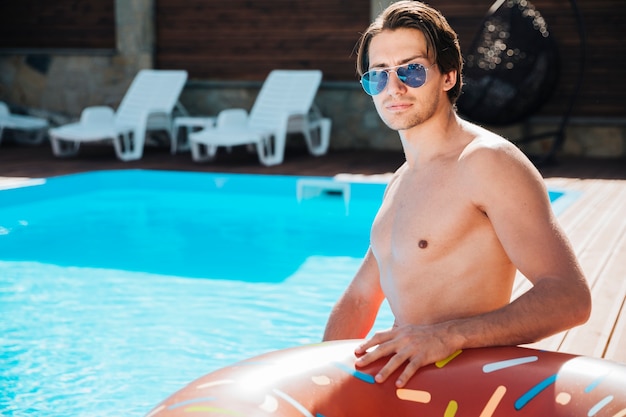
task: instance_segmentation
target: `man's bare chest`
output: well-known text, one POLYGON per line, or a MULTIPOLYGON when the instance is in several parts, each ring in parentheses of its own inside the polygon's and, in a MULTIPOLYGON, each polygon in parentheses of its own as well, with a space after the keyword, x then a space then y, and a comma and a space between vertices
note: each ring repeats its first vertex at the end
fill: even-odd
POLYGON ((404 181, 390 187, 377 215, 372 228, 372 243, 378 254, 396 257, 413 256, 437 257, 441 254, 460 244, 470 237, 474 229, 483 225, 486 220, 485 215, 476 208, 469 194, 457 185, 444 181, 425 183, 404 181))

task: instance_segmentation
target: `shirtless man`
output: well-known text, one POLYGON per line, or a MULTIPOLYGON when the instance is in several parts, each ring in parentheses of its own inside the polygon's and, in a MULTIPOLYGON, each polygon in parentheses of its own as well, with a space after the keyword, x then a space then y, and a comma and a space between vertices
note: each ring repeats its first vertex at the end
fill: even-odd
POLYGON ((542 177, 523 153, 505 139, 459 118, 455 111, 455 102, 461 91, 462 59, 456 34, 440 13, 418 1, 400 1, 389 6, 362 36, 359 44, 357 69, 362 76, 363 88, 371 95, 380 117, 391 128, 399 132, 406 160, 393 176, 371 230, 371 244, 356 275, 331 312, 323 340, 365 338, 371 329, 382 301, 386 298, 395 317, 394 328, 379 332, 356 348, 357 366, 364 366, 390 354, 390 359, 375 377, 377 382, 384 382, 391 373, 405 365, 395 384, 401 388, 420 367, 448 357, 459 349, 530 343, 585 322, 590 314, 591 300, 585 278, 571 247, 553 214, 542 177), (534 284, 531 289, 514 301, 510 301, 516 269, 534 284))

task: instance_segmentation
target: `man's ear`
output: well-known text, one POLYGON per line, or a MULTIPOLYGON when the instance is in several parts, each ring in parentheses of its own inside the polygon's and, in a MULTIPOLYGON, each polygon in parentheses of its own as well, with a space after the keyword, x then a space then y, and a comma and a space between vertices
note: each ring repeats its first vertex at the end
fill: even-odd
POLYGON ((456 70, 452 70, 448 72, 443 74, 444 79, 444 83, 443 87, 446 92, 453 88, 456 84, 457 80, 457 72, 456 70))

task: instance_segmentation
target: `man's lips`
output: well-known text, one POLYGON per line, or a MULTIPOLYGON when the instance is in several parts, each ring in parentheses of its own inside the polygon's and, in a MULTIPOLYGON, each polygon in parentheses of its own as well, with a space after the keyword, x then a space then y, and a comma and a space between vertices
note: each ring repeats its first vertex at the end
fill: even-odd
POLYGON ((400 112, 405 110, 411 107, 413 104, 409 102, 392 102, 388 103, 384 103, 386 104, 384 106, 387 111, 394 112, 400 112))

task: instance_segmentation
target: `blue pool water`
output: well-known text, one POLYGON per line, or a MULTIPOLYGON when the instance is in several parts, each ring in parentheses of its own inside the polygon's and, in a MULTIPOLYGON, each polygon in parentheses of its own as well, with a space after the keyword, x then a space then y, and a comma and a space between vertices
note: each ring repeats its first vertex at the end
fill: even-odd
MULTIPOLYGON (((368 245, 369 228, 383 194, 384 184, 349 184, 349 193, 321 192, 315 181, 327 183, 330 179, 301 179, 294 177, 209 174, 145 171, 117 171, 82 174, 49 179, 45 184, 0 192, 0 416, 142 416, 162 399, 203 374, 236 361, 268 351, 319 341, 330 309, 353 275, 368 245), (298 198, 297 189, 311 181, 308 185, 298 198)), ((388 327, 393 319, 386 307, 376 323, 376 329, 388 327)), ((567 202, 568 193, 552 193, 551 198, 567 202)))

